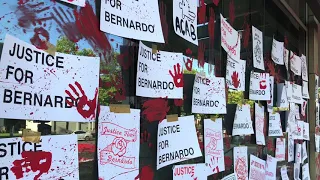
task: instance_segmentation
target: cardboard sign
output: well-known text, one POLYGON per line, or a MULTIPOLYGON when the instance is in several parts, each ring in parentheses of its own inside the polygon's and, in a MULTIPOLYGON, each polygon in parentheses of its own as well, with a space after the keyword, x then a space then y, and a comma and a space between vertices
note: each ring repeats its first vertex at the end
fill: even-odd
POLYGON ((303 122, 303 139, 306 140, 310 140, 309 133, 309 123, 305 122, 303 122))
POLYGON ((236 175, 237 174, 233 173, 231 174, 230 174, 222 179, 223 180, 238 180, 236 175))
POLYGON ((276 173, 277 163, 277 159, 269 155, 267 155, 266 166, 266 170, 265 174, 266 172, 265 178, 266 176, 265 180, 276 180, 276 173))
POLYGON ((195 179, 199 180, 203 180, 207 179, 207 166, 203 163, 199 164, 189 164, 177 165, 173 167, 173 180, 193 180, 195 179))
POLYGON ((303 165, 302 168, 302 179, 305 180, 310 180, 310 179, 309 164, 307 163, 303 165))
POLYGON ((272 99, 274 99, 273 95, 274 91, 274 77, 272 76, 269 77, 270 91, 270 100, 267 101, 267 108, 269 113, 273 112, 274 100, 272 99))
POLYGON ((157 169, 161 168, 168 165, 202 156, 201 150, 200 149, 196 132, 194 120, 194 115, 190 116, 180 117, 179 116, 178 121, 169 122, 166 118, 158 124, 157 152, 157 169), (187 139, 189 141, 184 141, 187 139))
POLYGON ((289 110, 289 101, 288 101, 286 88, 284 83, 281 83, 277 84, 277 106, 281 111, 284 110, 289 110))
POLYGON ((109 107, 101 106, 98 128, 99 141, 97 146, 98 150, 98 162, 99 177, 106 179, 118 178, 119 179, 134 179, 139 172, 139 159, 140 137, 140 110, 136 109, 130 109, 130 113, 118 113, 110 112, 109 107))
POLYGON ((148 41, 153 42, 164 43, 164 39, 160 20, 158 2, 157 0, 131 0, 123 1, 117 0, 119 1, 101 1, 100 24, 100 30, 105 32, 126 38, 148 41))
POLYGON ((241 147, 234 147, 233 152, 234 159, 233 157, 234 162, 233 163, 234 167, 234 171, 237 177, 237 179, 242 180, 248 180, 248 162, 247 151, 247 147, 245 146, 241 147))
POLYGON ((301 164, 302 160, 302 156, 301 158, 302 154, 301 149, 302 148, 301 144, 296 144, 295 159, 295 163, 297 163, 301 164))
POLYGON ((239 135, 247 135, 254 134, 253 128, 252 127, 252 123, 250 111, 250 105, 248 104, 244 105, 237 105, 237 108, 235 114, 233 126, 232 136, 239 135))
POLYGON ((293 53, 294 52, 291 52, 292 56, 292 58, 290 60, 290 68, 292 72, 296 75, 301 76, 302 66, 301 58, 293 53))
POLYGON ((212 77, 207 77, 197 73, 195 77, 193 89, 192 102, 192 113, 209 114, 226 114, 226 103, 225 86, 225 82, 224 78, 212 77))
POLYGON ((278 41, 273 38, 272 48, 271 55, 272 60, 277 64, 283 65, 284 63, 283 59, 284 49, 284 42, 280 42, 278 41))
POLYGON ((227 60, 226 75, 226 82, 228 86, 228 88, 233 89, 239 91, 245 91, 245 77, 246 61, 240 59, 238 60, 237 61, 232 59, 228 56, 227 60))
POLYGON ((137 66, 136 93, 137 96, 157 98, 165 97, 175 99, 183 99, 183 57, 181 53, 174 53, 162 51, 159 51, 155 54, 152 53, 152 49, 146 46, 140 41, 139 48, 139 52, 137 66))
POLYGON ((231 59, 235 60, 239 60, 240 58, 240 50, 241 42, 239 33, 230 25, 222 15, 223 14, 220 14, 221 28, 221 45, 222 47, 227 53, 230 57, 231 59))
POLYGON ((259 104, 255 103, 255 124, 256 144, 261 145, 265 145, 264 127, 265 123, 264 108, 264 106, 259 106, 259 104))
POLYGON ((266 162, 263 160, 251 154, 250 155, 250 167, 249 180, 265 179, 265 170, 266 162))
POLYGON ((83 7, 85 7, 85 0, 60 0, 74 5, 75 5, 83 7))
POLYGON ((48 180, 61 179, 79 179, 78 145, 77 136, 75 135, 56 135, 52 136, 41 136, 41 142, 37 144, 29 142, 22 141, 22 138, 8 138, 0 139, 0 151, 3 153, 0 153, 0 178, 7 179, 44 179, 48 180))
POLYGON ((294 163, 294 180, 300 180, 299 176, 300 174, 300 164, 298 163, 294 163))
POLYGON ((292 85, 293 83, 289 81, 285 81, 286 90, 287 96, 287 98, 289 102, 292 102, 292 85))
POLYGON ((285 138, 276 138, 276 149, 275 156, 278 161, 284 161, 285 159, 285 154, 286 154, 285 152, 286 148, 285 144, 286 140, 285 138))
POLYGON ((263 51, 263 36, 262 32, 258 29, 256 27, 252 26, 252 36, 253 54, 253 66, 258 69, 263 70, 265 70, 264 64, 263 51))
POLYGON ((296 84, 292 84, 292 102, 297 104, 301 104, 303 103, 302 96, 302 88, 301 86, 296 84))
POLYGON ((280 174, 281 172, 281 179, 284 180, 289 180, 288 173, 287 172, 287 168, 288 167, 284 166, 283 167, 282 166, 280 172, 281 170, 280 174))
POLYGON ((308 82, 307 81, 303 81, 302 88, 302 97, 305 99, 310 99, 309 95, 308 86, 308 82))
POLYGON ((288 51, 285 47, 284 49, 284 56, 283 54, 284 59, 284 63, 287 70, 288 72, 289 68, 289 61, 288 63, 289 59, 289 49, 288 51))
POLYGON ((173 0, 173 27, 176 34, 186 40, 196 45, 198 45, 197 31, 197 3, 196 1, 184 0, 173 0))
POLYGON ((308 158, 308 154, 305 140, 302 144, 302 151, 301 149, 302 153, 302 163, 308 158))
POLYGON ((205 161, 208 166, 209 170, 208 171, 208 175, 216 174, 225 170, 224 155, 223 133, 222 130, 222 120, 223 119, 219 118, 214 121, 210 119, 204 119, 204 137, 205 157, 205 161))
POLYGON ((283 136, 282 128, 281 124, 280 115, 279 113, 269 113, 269 122, 268 135, 272 137, 275 136, 283 136))
POLYGON ((294 140, 293 135, 290 131, 288 134, 288 162, 290 162, 294 161, 295 156, 294 153, 294 140))
POLYGON ((307 63, 306 56, 302 54, 300 58, 301 58, 301 62, 302 72, 302 78, 304 81, 308 81, 308 76, 307 63))
POLYGON ((43 51, 8 34, 5 39, 0 63, 0 67, 3 71, 0 76, 0 95, 1 99, 0 106, 0 117, 3 118, 17 119, 66 121, 87 122, 94 121, 96 116, 96 112, 98 96, 99 72, 99 58, 82 56, 77 56, 59 53, 53 56, 43 51))
POLYGON ((270 88, 269 77, 269 73, 257 73, 252 71, 250 77, 250 84, 249 99, 254 100, 270 100, 270 88))

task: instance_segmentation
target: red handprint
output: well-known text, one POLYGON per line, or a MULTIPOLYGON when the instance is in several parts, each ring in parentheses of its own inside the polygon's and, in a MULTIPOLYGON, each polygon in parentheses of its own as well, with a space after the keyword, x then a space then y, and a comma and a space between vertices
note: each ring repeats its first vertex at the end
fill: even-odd
POLYGON ((238 72, 234 71, 231 77, 233 86, 236 88, 238 88, 240 84, 240 80, 238 76, 238 72))
POLYGON ((184 87, 183 86, 183 70, 180 65, 178 62, 177 65, 174 65, 174 75, 170 69, 169 72, 172 77, 174 81, 175 86, 178 88, 184 87), (180 69, 181 67, 181 71, 180 69))
POLYGON ((34 31, 34 35, 30 40, 31 43, 39 49, 47 50, 48 49, 47 42, 48 42, 50 38, 49 37, 49 32, 43 28, 41 27, 37 28, 35 28, 34 31), (44 39, 42 38, 40 37, 44 37, 44 39))
POLYGON ((205 62, 204 58, 205 48, 205 44, 202 42, 200 42, 198 48, 198 67, 202 67, 203 69, 205 62))
MULTIPOLYGON (((210 8, 209 13, 209 17, 210 15, 209 20, 208 27, 208 31, 210 42, 212 42, 214 41, 214 37, 215 23, 215 13, 213 8, 210 8)), ((212 44, 214 43, 210 43, 212 44)))
POLYGON ((151 134, 145 130, 142 134, 141 132, 140 144, 144 143, 148 143, 148 147, 151 148, 152 147, 152 143, 150 142, 151 134))
POLYGON ((162 1, 161 0, 160 7, 160 17, 162 28, 163 33, 165 42, 165 44, 168 43, 168 24, 166 19, 167 15, 166 13, 167 11, 165 3, 162 1))
POLYGON ((146 165, 148 166, 143 166, 140 173, 136 176, 134 180, 152 180, 154 176, 154 172, 151 166, 152 165, 146 165))
POLYGON ((212 170, 213 173, 216 174, 220 172, 219 169, 219 165, 218 167, 219 161, 218 163, 219 158, 215 157, 212 157, 211 160, 211 164, 210 162, 209 166, 212 170))
POLYGON ((234 0, 231 0, 229 4, 229 14, 230 24, 233 25, 235 18, 235 9, 234 0))
POLYGON ((186 62, 184 58, 184 60, 185 66, 188 71, 192 71, 193 62, 193 58, 189 58, 188 56, 187 60, 186 62))
MULTIPOLYGON (((75 84, 80 92, 81 94, 77 91, 73 85, 69 84, 69 86, 72 91, 76 96, 76 97, 71 94, 68 90, 65 90, 65 92, 73 101, 77 101, 77 110, 84 118, 94 120, 96 116, 97 100, 98 92, 98 88, 96 88, 95 93, 94 99, 90 101, 82 88, 82 86, 77 82, 75 82, 75 84)), ((68 105, 73 106, 73 103, 69 101, 67 101, 68 105)))
POLYGON ((202 24, 205 23, 206 17, 206 6, 204 2, 204 0, 200 0, 200 6, 198 12, 198 24, 202 24))
POLYGON ((30 151, 25 151, 20 155, 22 156, 22 160, 16 160, 13 162, 13 166, 11 170, 16 177, 16 179, 19 179, 24 177, 24 173, 27 173, 31 171, 34 172, 38 172, 38 174, 34 176, 34 180, 38 180, 41 176, 43 174, 48 172, 51 166, 52 160, 52 153, 50 152, 40 151, 36 152, 30 151))

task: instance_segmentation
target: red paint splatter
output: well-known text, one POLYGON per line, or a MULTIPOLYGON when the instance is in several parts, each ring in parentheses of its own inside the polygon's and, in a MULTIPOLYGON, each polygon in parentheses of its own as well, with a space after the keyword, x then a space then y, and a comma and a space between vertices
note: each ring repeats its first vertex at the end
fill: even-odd
POLYGON ((220 1, 221 0, 213 0, 213 2, 217 7, 218 5, 220 1))
POLYGON ((226 170, 230 170, 231 168, 233 163, 231 157, 227 156, 224 156, 224 158, 226 170))
POLYGON ((151 148, 152 147, 152 143, 150 142, 151 134, 146 131, 145 131, 142 133, 141 134, 140 144, 144 143, 148 143, 148 147, 151 148))
POLYGON ((187 61, 184 60, 185 66, 188 71, 192 71, 193 63, 193 58, 189 58, 188 56, 187 61))
MULTIPOLYGON (((94 120, 96 116, 97 100, 98 92, 98 88, 96 88, 95 92, 94 99, 90 100, 88 98, 84 90, 83 90, 81 85, 77 82, 75 82, 75 84, 78 89, 77 91, 74 86, 71 84, 69 84, 69 87, 72 91, 75 96, 74 96, 67 90, 65 90, 65 92, 73 101, 77 101, 77 110, 81 116, 87 119, 89 119, 94 120), (80 94, 79 92, 80 90, 80 94)), ((73 103, 69 101, 67 101, 68 105, 73 106, 73 103)))
POLYGON ((183 106, 184 102, 184 100, 182 99, 174 99, 174 105, 178 107, 179 107, 183 106))
POLYGON ((35 113, 31 112, 30 115, 33 115, 35 113))
MULTIPOLYGON (((208 28, 208 32, 210 41, 210 45, 211 43, 213 46, 214 42, 213 44, 214 38, 215 22, 215 13, 213 8, 210 8, 209 13, 209 19, 208 28)), ((212 45, 211 47, 213 47, 212 45)))
POLYGON ((22 159, 20 160, 16 160, 13 162, 13 166, 11 169, 12 173, 13 172, 17 179, 23 178, 24 177, 24 173, 27 173, 31 171, 34 172, 39 172, 34 178, 34 180, 38 180, 42 174, 47 173, 48 173, 49 170, 51 166, 52 160, 52 153, 50 152, 40 151, 36 152, 30 151, 25 151, 21 153, 22 159), (45 162, 42 161, 46 160, 45 161, 45 162))
POLYGON ((230 144, 230 138, 226 137, 224 139, 225 145, 227 149, 230 149, 231 145, 230 146, 231 142, 230 144))
POLYGON ((34 35, 30 40, 30 41, 33 45, 39 49, 43 49, 44 50, 48 49, 47 42, 49 42, 49 38, 50 39, 48 31, 41 27, 37 28, 35 28, 34 31, 34 35))
POLYGON ((192 50, 189 48, 187 48, 186 51, 186 55, 192 55, 192 50))
POLYGON ((166 117, 168 110, 169 112, 170 107, 168 107, 168 102, 167 98, 159 98, 157 99, 151 99, 144 102, 142 107, 143 107, 142 115, 144 115, 149 122, 157 121, 161 121, 166 117))
POLYGON ((162 0, 160 3, 160 17, 162 29, 165 42, 165 44, 168 43, 168 38, 169 30, 167 21, 166 16, 167 18, 167 9, 165 4, 162 0))
POLYGON ((249 25, 248 21, 247 17, 248 19, 248 15, 247 13, 244 17, 244 21, 243 28, 244 29, 243 34, 243 44, 244 48, 247 48, 249 43, 250 33, 251 29, 250 28, 250 23, 249 25))
POLYGON ((238 72, 234 71, 231 77, 233 86, 236 88, 238 88, 240 84, 240 79, 238 77, 238 72))
POLYGON ((289 44, 288 37, 287 36, 284 36, 284 47, 288 48, 288 42, 289 44))
POLYGON ((126 99, 126 94, 125 83, 124 83, 121 75, 116 75, 116 76, 111 78, 111 81, 107 82, 106 85, 109 88, 113 87, 117 90, 113 91, 111 91, 107 94, 112 98, 112 101, 122 101, 126 99))
POLYGON ((109 60, 111 57, 111 46, 104 32, 100 31, 100 26, 98 20, 98 19, 95 14, 92 7, 89 3, 86 3, 86 6, 81 8, 77 11, 78 10, 74 10, 74 14, 76 21, 77 28, 80 33, 100 56, 102 58, 106 58, 104 59, 109 60))
POLYGON ((205 44, 202 42, 200 42, 198 48, 198 67, 202 67, 203 69, 205 62, 204 58, 205 48, 205 44))
POLYGON ((152 180, 154 176, 154 172, 151 166, 152 165, 146 165, 148 166, 143 166, 141 170, 140 174, 135 177, 135 180, 152 180))
POLYGON ((266 53, 265 60, 265 66, 267 67, 266 70, 269 74, 270 72, 270 75, 274 77, 276 83, 280 83, 282 80, 282 78, 280 76, 280 69, 279 69, 276 71, 275 65, 271 58, 270 53, 266 53))
POLYGON ((268 139, 267 142, 267 147, 268 151, 273 151, 275 149, 273 144, 272 139, 268 139))
POLYGON ((235 18, 235 9, 234 0, 231 0, 229 4, 229 14, 230 24, 233 25, 235 18))
POLYGON ((132 46, 128 45, 130 46, 125 46, 121 47, 121 52, 123 49, 123 52, 117 56, 117 61, 121 67, 125 70, 128 70, 132 65, 134 61, 134 52, 135 52, 137 48, 134 46, 132 46))
POLYGON ((174 83, 177 88, 179 88, 183 87, 183 70, 180 64, 178 62, 175 66, 174 64, 174 73, 170 70, 169 69, 169 74, 172 76, 174 83))
POLYGON ((198 24, 202 24, 205 23, 206 19, 206 4, 205 6, 204 0, 200 0, 200 6, 198 10, 198 24))
POLYGON ((87 143, 88 144, 78 144, 78 152, 81 153, 85 152, 94 153, 96 148, 95 144, 91 144, 87 143))

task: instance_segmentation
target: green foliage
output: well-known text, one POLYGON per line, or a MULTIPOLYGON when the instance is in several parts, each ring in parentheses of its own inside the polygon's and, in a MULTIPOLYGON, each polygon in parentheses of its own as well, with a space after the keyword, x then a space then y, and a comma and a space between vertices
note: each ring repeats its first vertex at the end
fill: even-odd
POLYGON ((64 36, 62 37, 61 37, 57 40, 56 47, 57 52, 65 53, 67 54, 71 54, 75 55, 77 52, 77 48, 78 50, 76 43, 73 42, 68 39, 68 38, 64 36))
POLYGON ((89 49, 84 49, 80 51, 78 51, 77 50, 76 55, 85 56, 91 56, 91 57, 96 55, 94 54, 93 50, 89 49))
POLYGON ((184 70, 183 74, 196 74, 198 72, 194 69, 191 70, 193 71, 189 71, 185 69, 184 70))
POLYGON ((254 102, 254 101, 246 99, 244 99, 244 95, 242 91, 235 91, 229 90, 228 92, 228 96, 227 103, 230 104, 250 104, 250 107, 253 108, 254 102))

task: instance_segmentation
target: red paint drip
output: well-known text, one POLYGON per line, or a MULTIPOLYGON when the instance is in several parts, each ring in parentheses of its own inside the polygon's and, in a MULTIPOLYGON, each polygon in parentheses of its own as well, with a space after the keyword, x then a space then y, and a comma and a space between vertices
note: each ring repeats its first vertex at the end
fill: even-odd
POLYGON ((224 156, 224 158, 226 170, 230 170, 231 168, 233 163, 231 157, 227 156, 224 156))
POLYGON ((205 23, 206 19, 206 4, 205 6, 204 0, 200 0, 200 6, 198 10, 198 24, 202 24, 205 23))
POLYGON ((33 45, 39 49, 43 49, 44 50, 48 49, 48 47, 46 43, 48 42, 50 38, 49 35, 48 31, 41 27, 37 28, 35 28, 34 31, 34 35, 30 40, 30 41, 33 45))
POLYGON ((184 100, 182 99, 174 99, 174 102, 175 106, 179 107, 183 106, 184 102, 184 100))
POLYGON ((168 42, 168 38, 169 30, 167 21, 166 16, 167 18, 167 8, 164 2, 162 0, 160 3, 160 17, 162 29, 165 42, 166 45, 168 42))
POLYGON ((250 23, 249 25, 248 21, 247 17, 248 19, 248 14, 246 14, 244 18, 244 22, 243 27, 244 30, 243 35, 243 44, 244 48, 247 48, 249 43, 250 33, 250 23))
POLYGON ((220 1, 221 0, 213 0, 213 2, 217 7, 218 5, 220 1))
POLYGON ((198 67, 202 67, 203 69, 205 62, 204 58, 205 48, 205 44, 202 42, 200 42, 198 48, 198 67))
POLYGON ((229 4, 229 14, 230 24, 233 25, 235 18, 235 9, 234 0, 231 0, 229 4))
POLYGON ((86 6, 79 9, 79 11, 75 10, 74 9, 74 14, 76 21, 76 23, 78 30, 82 35, 94 49, 101 57, 107 60, 111 59, 111 46, 104 32, 100 31, 98 19, 95 14, 92 7, 89 3, 86 3, 86 6))
POLYGON ((124 70, 128 70, 132 65, 134 61, 134 52, 135 52, 137 48, 133 46, 123 46, 123 51, 125 51, 117 56, 117 60, 119 64, 124 70))
MULTIPOLYGON (((210 42, 211 45, 215 44, 213 43, 214 39, 215 22, 215 13, 213 8, 210 8, 209 13, 209 17, 210 15, 209 20, 208 27, 208 31, 210 42)), ((211 47, 213 47, 212 45, 211 47)))
POLYGON ((24 177, 24 173, 27 173, 31 171, 35 172, 39 172, 34 178, 34 180, 38 180, 41 176, 43 174, 48 172, 51 166, 52 160, 52 153, 50 152, 40 151, 36 152, 30 151, 25 151, 21 153, 22 159, 20 160, 16 160, 13 162, 13 166, 11 170, 18 180, 19 179, 24 177), (42 161, 45 160, 45 162, 42 161))
POLYGON ((166 117, 168 110, 169 112, 170 107, 168 107, 168 100, 165 98, 159 98, 157 99, 152 99, 148 100, 143 103, 143 108, 142 115, 144 115, 149 122, 157 121, 161 121, 166 117))
POLYGON ((139 179, 140 180, 152 180, 154 176, 154 172, 151 166, 152 165, 146 165, 148 166, 143 166, 139 175, 138 174, 136 178, 135 176, 135 180, 139 179))

